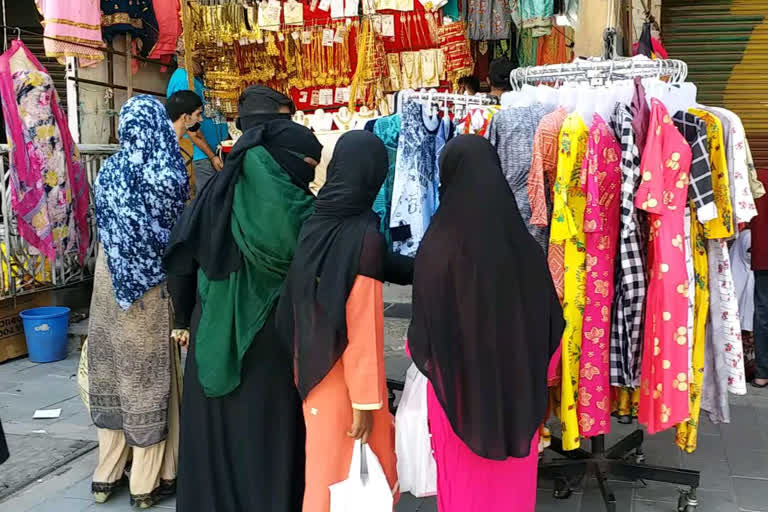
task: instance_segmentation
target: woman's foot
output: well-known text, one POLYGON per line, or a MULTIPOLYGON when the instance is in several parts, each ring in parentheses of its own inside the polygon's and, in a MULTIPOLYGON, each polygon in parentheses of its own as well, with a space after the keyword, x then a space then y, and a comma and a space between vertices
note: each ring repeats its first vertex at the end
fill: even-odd
POLYGON ((109 492, 93 492, 93 495, 95 503, 100 504, 106 503, 111 495, 111 493, 109 492))
POLYGON ((99 482, 92 482, 91 490, 96 504, 102 504, 108 501, 114 491, 127 484, 127 479, 124 477, 116 482, 109 483, 99 482))
POLYGON ((758 388, 764 388, 768 387, 768 379, 755 378, 752 383, 753 387, 758 388))
POLYGON ((131 495, 130 502, 131 505, 140 509, 148 509, 152 507, 156 502, 156 500, 151 493, 147 495, 143 495, 137 496, 131 495))

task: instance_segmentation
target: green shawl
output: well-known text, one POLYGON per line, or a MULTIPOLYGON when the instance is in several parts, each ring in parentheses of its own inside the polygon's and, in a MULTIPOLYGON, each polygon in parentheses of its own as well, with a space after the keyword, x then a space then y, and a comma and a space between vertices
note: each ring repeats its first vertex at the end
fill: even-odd
POLYGON ((292 259, 301 227, 311 213, 314 198, 296 186, 264 147, 258 146, 248 151, 244 160, 242 172, 235 186, 233 201, 231 227, 235 242, 242 254, 242 267, 224 280, 208 280, 202 270, 198 272, 198 290, 201 301, 202 311, 195 342, 195 355, 201 384, 207 397, 221 397, 235 390, 240 384, 243 357, 270 314, 278 298, 292 259))

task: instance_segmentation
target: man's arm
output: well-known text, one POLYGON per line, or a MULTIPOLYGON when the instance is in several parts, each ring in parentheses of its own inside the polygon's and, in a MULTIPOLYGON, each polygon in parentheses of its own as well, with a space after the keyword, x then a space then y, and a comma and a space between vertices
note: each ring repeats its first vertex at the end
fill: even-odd
POLYGON ((220 171, 223 167, 223 162, 214 152, 210 147, 200 131, 195 132, 187 131, 188 134, 194 145, 198 147, 208 158, 216 171, 220 171))

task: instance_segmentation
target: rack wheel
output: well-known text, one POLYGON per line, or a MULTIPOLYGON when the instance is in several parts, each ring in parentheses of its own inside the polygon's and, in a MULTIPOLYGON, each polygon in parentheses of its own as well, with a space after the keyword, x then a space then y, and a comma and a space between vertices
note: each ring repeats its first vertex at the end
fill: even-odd
POLYGON ((635 461, 637 464, 641 464, 645 462, 646 458, 646 457, 642 449, 638 448, 635 453, 635 461))
POLYGON ((554 484, 555 488, 553 492, 553 498, 563 500, 570 498, 572 494, 572 490, 569 486, 567 480, 563 479, 555 479, 554 484))
POLYGON ((698 502, 695 494, 695 490, 686 491, 684 490, 680 490, 680 496, 678 502, 678 512, 694 512, 697 510, 698 502))

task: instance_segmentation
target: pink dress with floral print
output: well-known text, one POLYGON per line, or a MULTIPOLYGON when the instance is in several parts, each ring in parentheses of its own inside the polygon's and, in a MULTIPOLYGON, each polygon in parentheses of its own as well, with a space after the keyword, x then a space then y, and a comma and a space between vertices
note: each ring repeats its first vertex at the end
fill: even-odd
POLYGON ((654 434, 689 419, 688 302, 688 279, 686 267, 684 218, 692 154, 690 147, 673 123, 664 105, 653 98, 647 141, 641 163, 642 180, 636 196, 636 206, 649 213, 650 229, 648 266, 649 276, 641 380, 641 394, 639 406, 639 421, 647 426, 648 434, 654 434))
POLYGON ((588 148, 583 168, 586 173, 584 184, 586 199, 584 226, 586 238, 586 298, 584 314, 578 409, 581 436, 588 437, 609 433, 610 429, 610 369, 609 365, 611 306, 614 294, 614 267, 618 243, 621 176, 620 163, 621 148, 611 130, 600 115, 594 114, 589 136, 588 148))

